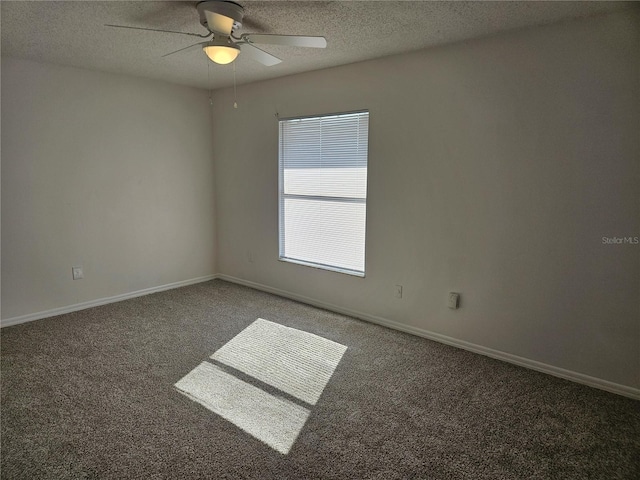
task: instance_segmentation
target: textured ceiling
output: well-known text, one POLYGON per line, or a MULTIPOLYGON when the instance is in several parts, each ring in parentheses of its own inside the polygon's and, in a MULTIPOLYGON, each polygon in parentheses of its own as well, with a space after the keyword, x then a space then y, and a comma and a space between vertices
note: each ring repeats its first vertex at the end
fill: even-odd
MULTIPOLYGON (((245 21, 240 33, 253 32, 326 36, 328 43, 327 50, 294 47, 264 46, 266 50, 282 59, 283 63, 267 68, 240 55, 235 64, 238 84, 340 65, 497 33, 501 31, 549 23, 629 7, 629 3, 617 2, 525 2, 329 1, 239 1, 245 8, 245 21)), ((3 55, 144 77, 204 88, 217 88, 230 85, 233 80, 233 65, 220 66, 210 63, 199 48, 164 58, 160 56, 195 43, 198 38, 172 34, 109 28, 103 24, 116 24, 199 33, 207 33, 200 24, 195 2, 87 1, 12 2, 2 0, 1 5, 1 38, 3 55)))

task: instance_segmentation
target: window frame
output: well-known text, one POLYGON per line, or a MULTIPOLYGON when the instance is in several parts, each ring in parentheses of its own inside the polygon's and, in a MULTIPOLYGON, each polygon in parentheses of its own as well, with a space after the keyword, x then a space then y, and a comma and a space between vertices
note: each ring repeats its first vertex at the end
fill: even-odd
POLYGON ((369 157, 368 153, 369 145, 369 127, 367 130, 367 161, 366 168, 367 172, 366 191, 366 195, 364 199, 357 199, 350 197, 327 197, 308 195, 285 194, 284 189, 284 167, 281 161, 283 155, 282 132, 281 128, 282 122, 293 120, 314 119, 326 117, 335 117, 367 113, 368 117, 367 121, 370 122, 370 110, 366 109, 358 110, 329 113, 283 117, 278 117, 278 260, 282 262, 290 263, 362 278, 366 277, 366 241, 367 237, 366 232, 367 217, 368 217, 367 205, 369 181, 369 157), (283 255, 284 249, 284 199, 294 197, 313 198, 320 201, 337 201, 347 203, 365 203, 364 263, 363 264, 363 271, 355 270, 331 265, 291 258, 283 255))

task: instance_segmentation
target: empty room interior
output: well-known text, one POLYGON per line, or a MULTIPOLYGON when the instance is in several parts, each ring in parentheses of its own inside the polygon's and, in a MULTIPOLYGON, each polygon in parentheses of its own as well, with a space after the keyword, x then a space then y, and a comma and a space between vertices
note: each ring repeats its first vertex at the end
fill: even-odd
POLYGON ((640 9, 636 2, 212 1, 199 2, 1 1, 1 479, 640 479, 640 9))

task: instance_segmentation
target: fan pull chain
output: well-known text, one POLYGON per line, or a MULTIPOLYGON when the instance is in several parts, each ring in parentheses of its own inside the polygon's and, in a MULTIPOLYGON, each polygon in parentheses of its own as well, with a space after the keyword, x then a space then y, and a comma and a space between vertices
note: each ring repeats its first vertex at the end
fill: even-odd
POLYGON ((237 98, 236 77, 236 69, 235 62, 233 62, 233 72, 234 92, 234 109, 238 109, 237 98))
POLYGON ((207 68, 207 85, 209 88, 209 102, 211 106, 213 105, 212 96, 211 83, 210 78, 210 74, 211 62, 207 59, 206 58, 207 68))

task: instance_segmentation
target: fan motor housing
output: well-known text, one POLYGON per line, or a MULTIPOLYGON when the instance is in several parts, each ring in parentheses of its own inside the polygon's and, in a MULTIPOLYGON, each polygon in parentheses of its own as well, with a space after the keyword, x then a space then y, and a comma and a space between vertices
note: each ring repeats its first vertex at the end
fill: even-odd
MULTIPOLYGON (((202 1, 198 3, 196 7, 200 17, 200 22, 204 27, 213 32, 215 30, 208 25, 207 16, 207 12, 224 16, 233 20, 233 24, 232 31, 234 31, 241 27, 244 13, 243 7, 235 2, 222 0, 214 0, 210 1, 202 1)), ((231 32, 217 32, 222 33, 230 34, 231 32)))

